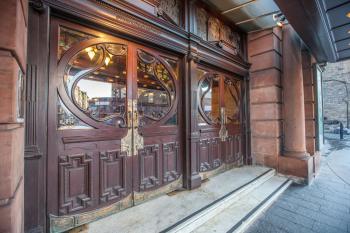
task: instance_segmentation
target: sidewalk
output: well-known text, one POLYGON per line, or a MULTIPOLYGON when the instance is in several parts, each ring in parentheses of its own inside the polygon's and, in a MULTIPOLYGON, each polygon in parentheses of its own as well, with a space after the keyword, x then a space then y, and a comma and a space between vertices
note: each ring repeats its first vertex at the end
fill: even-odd
POLYGON ((302 186, 293 184, 247 231, 247 233, 282 233, 286 232, 291 233, 326 233, 330 232, 335 233, 350 233, 350 141, 332 141, 326 145, 322 154, 322 163, 320 173, 311 185, 307 186, 302 186))

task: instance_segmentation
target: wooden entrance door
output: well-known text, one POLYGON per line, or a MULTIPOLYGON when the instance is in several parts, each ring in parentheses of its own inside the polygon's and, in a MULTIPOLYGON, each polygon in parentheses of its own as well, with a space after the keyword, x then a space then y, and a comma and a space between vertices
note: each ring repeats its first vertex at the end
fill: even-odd
POLYGON ((114 212, 145 200, 163 192, 169 192, 182 186, 182 159, 180 135, 181 123, 177 110, 181 102, 180 95, 179 58, 129 41, 53 18, 51 26, 49 93, 48 158, 48 201, 48 212, 55 221, 51 221, 51 225, 62 224, 59 216, 74 215, 75 221, 102 216, 95 212, 89 217, 80 214, 116 203, 115 208, 105 209, 102 215, 106 215, 108 211, 114 212))
POLYGON ((239 165, 243 164, 242 143, 241 121, 242 117, 241 112, 241 104, 242 100, 241 91, 240 78, 236 76, 230 75, 213 70, 206 67, 199 67, 197 72, 198 82, 197 100, 198 102, 197 126, 200 134, 200 139, 198 143, 198 152, 199 168, 200 174, 203 179, 222 171, 235 165, 239 165))

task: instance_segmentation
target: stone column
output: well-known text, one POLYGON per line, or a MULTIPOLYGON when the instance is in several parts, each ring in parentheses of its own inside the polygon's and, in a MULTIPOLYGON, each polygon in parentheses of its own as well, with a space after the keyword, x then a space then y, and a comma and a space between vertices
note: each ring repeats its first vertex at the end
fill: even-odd
POLYGON ((22 98, 23 90, 23 75, 25 74, 26 60, 27 17, 28 3, 26 0, 9 0, 5 1, 0 1, 1 16, 0 17, 0 93, 0 232, 15 233, 19 233, 23 232, 23 187, 24 137, 23 109, 19 108, 24 102, 22 98))
POLYGON ((299 158, 303 158, 307 156, 306 150, 305 129, 304 93, 301 52, 301 42, 300 40, 291 27, 288 24, 283 31, 283 51, 285 55, 283 58, 283 79, 284 113, 284 136, 283 155, 299 158))
POLYGON ((306 151, 305 122, 304 97, 303 77, 302 68, 302 55, 301 57, 302 42, 296 33, 290 25, 286 25, 283 29, 283 79, 282 83, 283 87, 283 124, 284 134, 282 155, 279 160, 279 171, 282 173, 306 179, 307 183, 310 179, 312 174, 312 161, 310 156, 306 151))

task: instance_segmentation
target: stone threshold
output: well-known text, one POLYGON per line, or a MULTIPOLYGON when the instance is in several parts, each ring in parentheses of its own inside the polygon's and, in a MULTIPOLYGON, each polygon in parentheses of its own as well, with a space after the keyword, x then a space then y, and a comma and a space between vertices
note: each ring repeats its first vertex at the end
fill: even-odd
MULTIPOLYGON (((246 166, 238 168, 232 169, 211 178, 199 188, 195 190, 188 190, 176 192, 171 195, 165 195, 99 220, 89 224, 86 232, 93 233, 111 233, 120 232, 125 233, 130 232, 134 233, 155 232, 190 232, 195 230, 209 221, 213 216, 218 215, 224 210, 234 203, 240 202, 240 198, 247 196, 251 192, 275 177, 275 170, 270 168, 255 166, 246 166)), ((279 177, 278 178, 284 181, 288 179, 279 177)), ((230 229, 234 225, 233 220, 230 229)))

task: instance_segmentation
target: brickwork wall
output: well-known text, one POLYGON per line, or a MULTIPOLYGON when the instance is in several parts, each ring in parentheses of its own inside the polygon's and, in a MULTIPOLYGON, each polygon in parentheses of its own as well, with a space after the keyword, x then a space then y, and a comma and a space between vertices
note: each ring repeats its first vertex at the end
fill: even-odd
POLYGON ((26 61, 27 16, 28 6, 27 0, 8 0, 6 1, 0 1, 1 14, 0 19, 0 83, 0 154, 0 232, 13 233, 18 233, 23 232, 23 167, 24 159, 23 155, 24 141, 24 125, 18 121, 17 109, 18 95, 18 77, 21 72, 25 73, 26 61))
POLYGON ((265 165, 270 167, 277 168, 278 164, 278 158, 281 151, 282 129, 282 115, 281 111, 282 99, 281 76, 282 56, 281 42, 282 36, 280 28, 276 28, 248 34, 248 53, 249 61, 252 65, 250 72, 250 96, 251 134, 252 138, 251 146, 251 150, 253 161, 257 164, 265 165))
POLYGON ((347 93, 346 89, 345 84, 337 81, 345 81, 347 86, 348 90, 350 90, 350 60, 334 63, 328 63, 325 70, 322 75, 323 79, 323 95, 324 113, 324 117, 327 117, 328 120, 339 120, 343 122, 344 126, 346 126, 346 105, 345 101, 350 93, 347 93))

